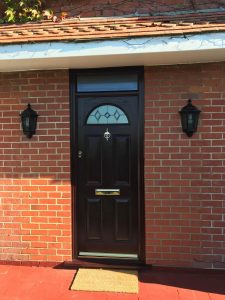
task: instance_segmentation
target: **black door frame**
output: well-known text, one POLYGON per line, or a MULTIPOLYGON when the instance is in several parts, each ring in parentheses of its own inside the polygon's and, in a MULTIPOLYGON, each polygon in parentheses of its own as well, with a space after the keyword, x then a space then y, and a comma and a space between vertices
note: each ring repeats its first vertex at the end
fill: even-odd
MULTIPOLYGON (((87 260, 86 258, 78 256, 77 227, 77 220, 76 216, 77 210, 76 208, 77 204, 76 200, 77 192, 77 179, 78 151, 77 147, 78 143, 78 136, 77 132, 78 128, 77 124, 78 102, 78 98, 90 96, 103 96, 124 95, 128 96, 133 95, 138 95, 139 102, 138 121, 138 155, 139 159, 138 164, 138 225, 139 223, 138 234, 139 238, 138 245, 138 251, 139 263, 145 263, 145 222, 144 189, 144 67, 125 67, 123 68, 114 68, 92 69, 84 69, 70 70, 69 74, 70 76, 70 111, 71 149, 71 173, 72 195, 72 257, 73 261, 77 260, 80 261, 87 260), (77 88, 77 74, 86 74, 90 73, 103 74, 107 72, 111 73, 116 72, 124 73, 131 72, 138 74, 138 91, 104 92, 78 93, 77 88)), ((92 261, 101 262, 105 261, 97 257, 90 260, 92 261)), ((116 261, 121 263, 121 259, 116 261)))

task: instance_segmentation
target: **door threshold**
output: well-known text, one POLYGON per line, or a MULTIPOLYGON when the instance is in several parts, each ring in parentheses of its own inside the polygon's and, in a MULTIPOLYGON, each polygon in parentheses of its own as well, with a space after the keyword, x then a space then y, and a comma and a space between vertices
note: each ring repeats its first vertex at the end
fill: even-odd
POLYGON ((136 270, 146 268, 146 264, 142 261, 135 259, 137 260, 125 259, 117 259, 97 257, 93 258, 93 257, 82 256, 84 257, 79 257, 74 259, 71 261, 66 261, 59 265, 58 268, 74 269, 83 268, 92 268, 113 269, 131 269, 136 270))
POLYGON ((121 259, 125 259, 138 260, 138 255, 136 254, 117 253, 113 253, 97 252, 82 252, 82 251, 78 253, 79 258, 85 257, 100 258, 104 258, 121 259))

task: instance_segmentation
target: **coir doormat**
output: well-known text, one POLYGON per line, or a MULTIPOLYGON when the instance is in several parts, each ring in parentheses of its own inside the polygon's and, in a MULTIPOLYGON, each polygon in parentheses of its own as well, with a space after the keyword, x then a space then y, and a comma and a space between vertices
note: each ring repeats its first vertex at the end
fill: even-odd
POLYGON ((71 290, 84 291, 112 292, 131 293, 138 293, 138 272, 133 270, 117 270, 95 269, 79 269, 71 286, 71 290))

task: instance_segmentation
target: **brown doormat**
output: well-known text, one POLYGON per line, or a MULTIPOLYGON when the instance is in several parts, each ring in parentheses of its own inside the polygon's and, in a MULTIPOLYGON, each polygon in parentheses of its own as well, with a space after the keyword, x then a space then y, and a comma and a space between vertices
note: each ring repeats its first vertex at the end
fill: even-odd
POLYGON ((71 290, 84 291, 89 291, 110 292, 133 293, 138 293, 138 272, 133 270, 117 270, 95 269, 79 269, 71 286, 71 290))

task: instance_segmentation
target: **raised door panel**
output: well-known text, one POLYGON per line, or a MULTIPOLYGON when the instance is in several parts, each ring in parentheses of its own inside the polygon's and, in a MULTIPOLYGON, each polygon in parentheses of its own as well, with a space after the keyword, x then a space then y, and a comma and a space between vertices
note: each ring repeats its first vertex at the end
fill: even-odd
POLYGON ((114 175, 114 184, 117 185, 129 185, 130 183, 130 153, 130 136, 128 135, 115 135, 113 138, 113 155, 114 175))
POLYGON ((86 157, 86 170, 85 170, 87 178, 87 182, 86 180, 87 185, 93 184, 97 185, 95 184, 101 185, 102 181, 102 151, 101 140, 101 136, 87 136, 86 139, 85 153, 86 157))
POLYGON ((115 239, 118 241, 128 241, 130 238, 131 217, 131 215, 130 203, 129 199, 115 199, 115 219, 114 217, 115 225, 115 239))
POLYGON ((101 199, 87 199, 87 227, 86 225, 87 231, 87 238, 91 240, 98 240, 102 238, 102 203, 101 199))

